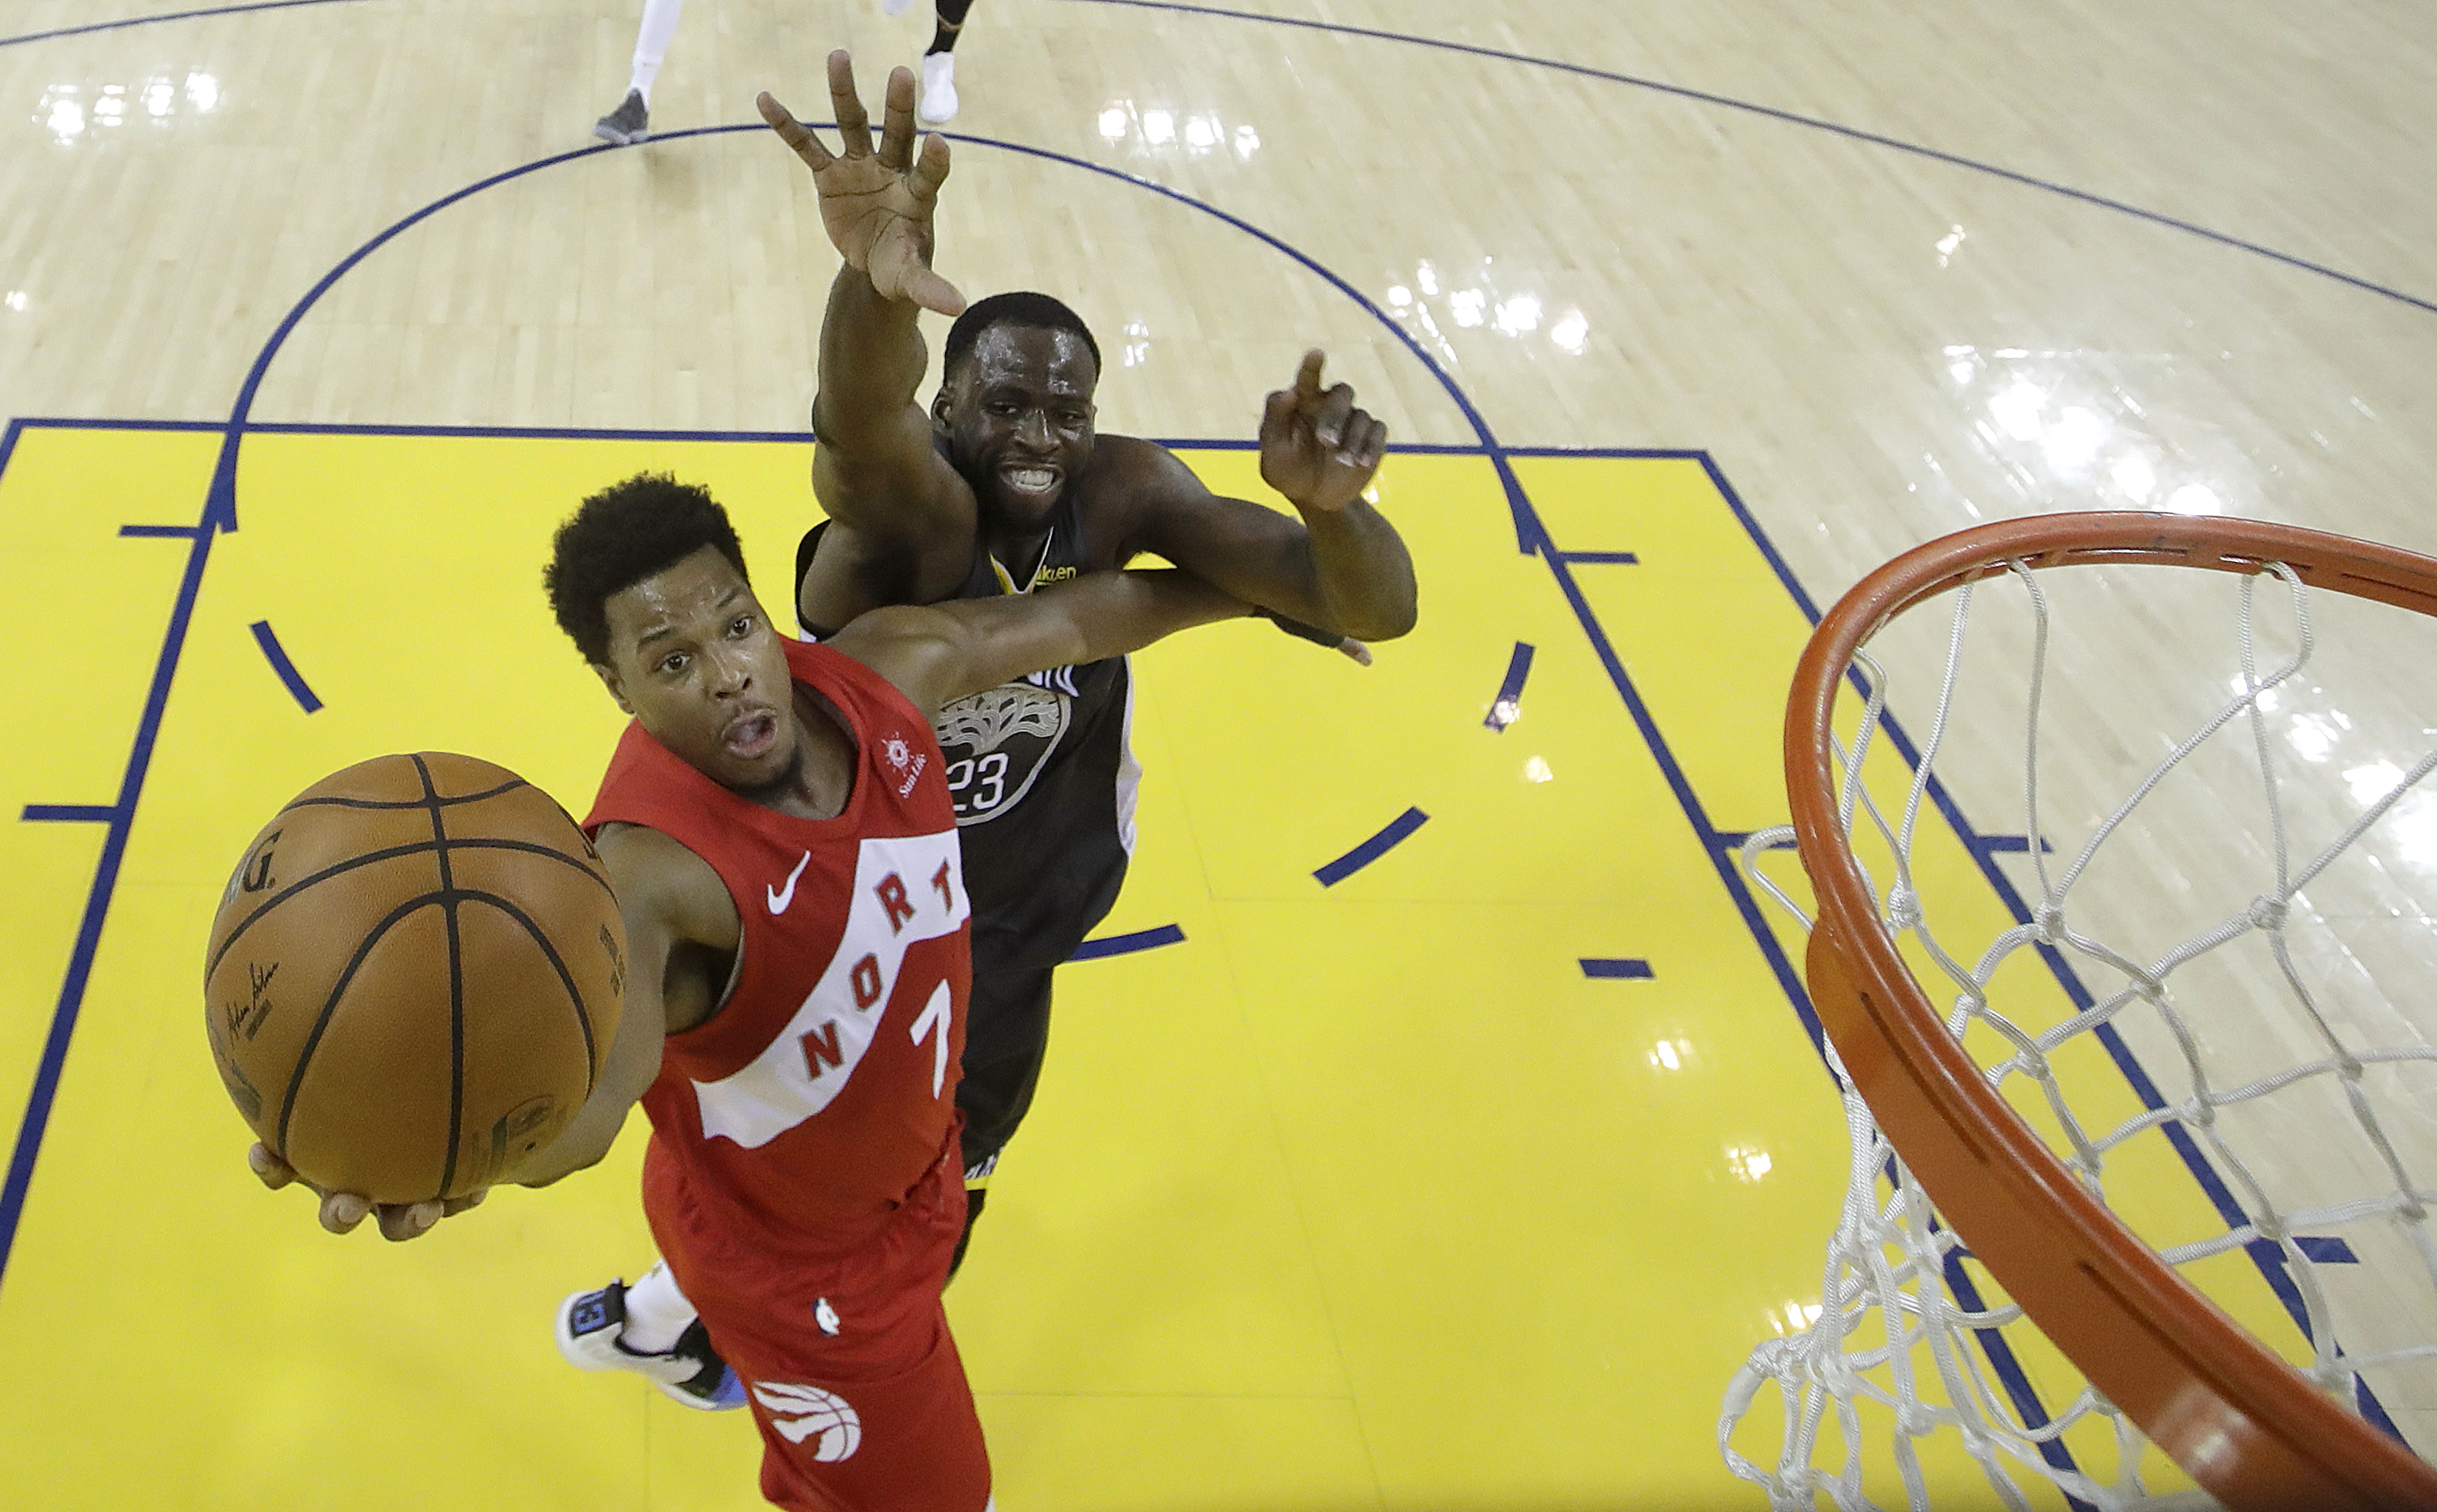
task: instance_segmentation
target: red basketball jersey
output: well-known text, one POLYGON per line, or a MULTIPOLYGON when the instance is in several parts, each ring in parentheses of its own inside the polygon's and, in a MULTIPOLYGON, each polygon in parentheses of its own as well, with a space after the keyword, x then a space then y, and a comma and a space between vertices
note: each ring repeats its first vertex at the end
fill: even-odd
POLYGON ((642 1100, 663 1157, 675 1161, 693 1229, 742 1239, 758 1235, 791 1249, 836 1253, 863 1241, 908 1196, 953 1141, 970 972, 969 917, 954 811, 932 729, 902 693, 868 667, 825 646, 786 642, 792 677, 841 713, 857 747, 851 794, 837 818, 816 821, 789 817, 742 799, 675 756, 636 724, 623 733, 585 826, 588 833, 616 820, 664 832, 706 861, 726 884, 743 923, 738 973, 721 1008, 699 1027, 667 1037, 660 1072, 642 1100))

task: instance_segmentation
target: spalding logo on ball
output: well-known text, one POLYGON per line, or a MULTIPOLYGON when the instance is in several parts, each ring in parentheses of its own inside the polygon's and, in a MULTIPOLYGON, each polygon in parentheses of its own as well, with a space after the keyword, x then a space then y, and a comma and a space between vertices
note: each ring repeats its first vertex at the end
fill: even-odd
POLYGON ((394 1204, 460 1196, 511 1177, 520 1162, 553 1140, 590 1094, 617 1029, 624 984, 625 939, 607 874, 587 836, 548 794, 501 767, 462 755, 429 752, 380 757, 334 773, 286 804, 254 840, 232 876, 213 924, 205 967, 206 1029, 224 1084, 256 1135, 309 1183, 394 1204))

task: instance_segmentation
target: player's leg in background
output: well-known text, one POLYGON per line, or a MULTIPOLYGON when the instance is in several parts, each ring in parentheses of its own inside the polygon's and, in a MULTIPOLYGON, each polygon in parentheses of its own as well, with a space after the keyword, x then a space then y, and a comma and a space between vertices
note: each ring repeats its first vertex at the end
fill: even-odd
POLYGON ((1054 969, 1046 968, 975 970, 968 1010, 966 1042, 956 1099, 966 1120, 961 1135, 968 1211, 950 1268, 951 1279, 963 1261, 998 1158, 1030 1107, 1045 1055, 1054 969))
POLYGON ((619 106, 596 123, 595 135, 615 145, 633 145, 648 138, 648 108, 651 90, 683 9, 684 0, 646 0, 632 61, 629 89, 619 106))
POLYGON ((955 116, 959 105, 954 79, 954 49, 973 0, 935 0, 935 36, 921 60, 918 114, 923 122, 933 125, 944 124, 955 116))
POLYGON ((996 1159, 995 1154, 977 1167, 969 1169, 966 1174, 967 1215, 951 1260, 949 1275, 951 1281, 961 1267, 972 1239, 973 1227, 987 1200, 989 1176, 995 1167, 996 1159))

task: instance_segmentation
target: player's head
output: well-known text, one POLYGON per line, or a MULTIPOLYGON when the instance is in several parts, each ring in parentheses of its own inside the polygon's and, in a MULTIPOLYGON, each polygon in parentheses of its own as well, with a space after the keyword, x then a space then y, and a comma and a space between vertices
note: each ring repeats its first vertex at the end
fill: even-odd
POLYGON ((1094 395, 1100 365, 1098 346, 1083 321, 1064 304, 1043 293, 1019 291, 995 294, 972 305, 952 325, 944 349, 941 385, 931 409, 936 427, 946 439, 951 462, 971 485, 986 519, 1025 529, 1040 525, 1090 458, 1094 441, 1094 395))
POLYGON ((668 749, 723 785, 746 793, 789 782, 802 762, 789 671, 782 646, 746 581, 741 544, 723 508, 701 487, 677 483, 668 474, 639 474, 593 495, 558 529, 544 581, 556 618, 622 707, 668 749))

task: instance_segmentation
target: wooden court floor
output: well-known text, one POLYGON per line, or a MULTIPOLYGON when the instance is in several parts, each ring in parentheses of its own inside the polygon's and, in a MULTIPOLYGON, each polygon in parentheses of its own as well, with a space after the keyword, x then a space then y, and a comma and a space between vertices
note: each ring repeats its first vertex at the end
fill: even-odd
MULTIPOLYGON (((938 265, 971 293, 1036 286, 1075 304, 1108 352, 1100 426, 1166 439, 1217 488, 1264 499, 1248 444, 1261 398, 1316 343, 1395 433, 1379 491, 1417 555, 1424 619, 1366 670, 1253 624, 1184 636, 1140 657, 1141 850, 1098 956, 1063 970, 1049 1074, 951 1301, 1009 1512, 1753 1507, 1717 1457, 1718 1400, 1747 1350, 1813 1305, 1845 1170, 1844 1123, 1800 1015, 1798 945, 1731 863, 1742 835, 1783 820, 1776 751, 1785 677, 1816 609, 1895 550, 1976 520, 2066 507, 2252 514, 2437 551, 2426 471, 2437 449, 2437 21, 2388 6, 1793 5, 978 0, 966 34, 938 265)), ((910 62, 928 26, 861 0, 693 0, 652 102, 658 141, 594 151, 589 125, 622 92, 635 12, 567 0, 324 0, 223 8, 51 1, 0 6, 0 551, 24 636, 0 669, 0 1108, 13 1152, 0 1198, 0 1496, 24 1507, 721 1509, 755 1506, 751 1428, 560 1363, 546 1330, 556 1299, 647 1263, 632 1136, 603 1168, 545 1192, 512 1191, 412 1246, 321 1234, 303 1199, 258 1189, 197 1023, 200 941, 229 864, 264 816, 323 771, 386 749, 459 748, 511 765, 580 808, 620 722, 547 616, 537 578, 550 530, 583 493, 644 466, 703 481, 735 511, 765 599, 807 522, 811 341, 833 260, 794 161, 751 120, 760 87, 817 120, 822 54, 910 62)), ((2347 759, 2410 762, 2427 718, 2427 665, 2371 664, 2347 759)), ((2204 654, 2137 616, 2101 635, 2126 677, 2169 682, 2204 654)), ((1943 1460, 1940 1505, 1983 1504, 1943 1460)))

